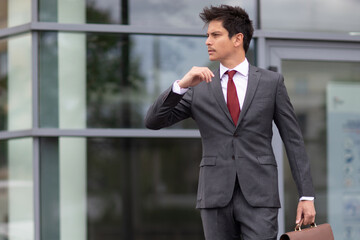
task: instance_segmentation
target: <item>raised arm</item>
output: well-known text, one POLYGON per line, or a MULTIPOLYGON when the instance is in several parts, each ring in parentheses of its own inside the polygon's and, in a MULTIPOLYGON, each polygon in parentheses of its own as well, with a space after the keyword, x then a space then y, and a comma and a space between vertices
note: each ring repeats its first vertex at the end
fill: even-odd
POLYGON ((191 88, 197 85, 203 81, 210 82, 213 76, 214 76, 210 69, 206 67, 193 67, 189 72, 185 74, 183 78, 175 83, 173 84, 178 84, 180 88, 185 88, 189 90, 183 95, 178 94, 173 91, 173 86, 168 89, 160 95, 153 105, 149 109, 147 115, 145 119, 145 124, 147 128, 155 130, 170 126, 178 122, 191 116, 191 104, 193 92, 191 88))

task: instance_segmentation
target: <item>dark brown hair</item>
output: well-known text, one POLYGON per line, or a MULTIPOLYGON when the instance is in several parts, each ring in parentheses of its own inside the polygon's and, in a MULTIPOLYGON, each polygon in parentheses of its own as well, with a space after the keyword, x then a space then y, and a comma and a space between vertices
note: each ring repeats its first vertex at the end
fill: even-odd
POLYGON ((205 7, 199 16, 206 23, 204 24, 209 24, 211 21, 216 20, 222 21, 223 26, 229 33, 229 38, 239 33, 243 33, 243 47, 246 53, 249 47, 252 37, 254 29, 253 30, 252 22, 249 17, 246 11, 240 7, 236 7, 225 5, 221 5, 217 7, 213 6, 205 7))

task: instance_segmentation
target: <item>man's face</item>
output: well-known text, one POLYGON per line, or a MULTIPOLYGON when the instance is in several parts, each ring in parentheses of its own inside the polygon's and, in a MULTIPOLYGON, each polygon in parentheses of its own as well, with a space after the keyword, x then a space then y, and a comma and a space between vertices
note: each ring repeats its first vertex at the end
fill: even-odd
POLYGON ((209 23, 208 27, 206 44, 208 49, 209 59, 212 61, 219 61, 222 63, 227 61, 234 57, 235 51, 234 40, 235 36, 229 39, 228 31, 223 27, 222 22, 223 21, 214 20, 209 23))

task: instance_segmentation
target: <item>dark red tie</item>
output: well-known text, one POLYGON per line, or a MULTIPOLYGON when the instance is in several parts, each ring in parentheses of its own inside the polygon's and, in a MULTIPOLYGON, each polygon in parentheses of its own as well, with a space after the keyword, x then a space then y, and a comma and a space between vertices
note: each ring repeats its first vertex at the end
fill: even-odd
POLYGON ((231 116, 235 125, 237 125, 238 117, 239 119, 240 109, 239 102, 237 94, 235 85, 233 79, 233 77, 237 71, 233 70, 231 71, 226 72, 228 75, 227 94, 227 105, 231 116))

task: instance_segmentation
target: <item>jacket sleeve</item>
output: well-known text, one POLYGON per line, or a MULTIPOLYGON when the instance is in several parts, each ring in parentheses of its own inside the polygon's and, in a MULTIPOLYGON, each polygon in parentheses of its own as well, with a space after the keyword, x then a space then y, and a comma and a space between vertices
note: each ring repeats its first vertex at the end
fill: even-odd
POLYGON ((150 129, 157 130, 166 127, 168 127, 178 122, 187 118, 191 117, 191 102, 193 93, 193 89, 191 88, 183 95, 176 94, 172 91, 172 87, 171 87, 161 94, 154 103, 149 109, 145 118, 145 126, 150 129))
POLYGON ((292 105, 289 98, 286 88, 284 84, 284 79, 282 75, 279 75, 276 96, 274 118, 275 123, 278 128, 285 147, 293 177, 298 189, 299 196, 314 196, 314 192, 310 168, 310 165, 301 131, 292 105))

